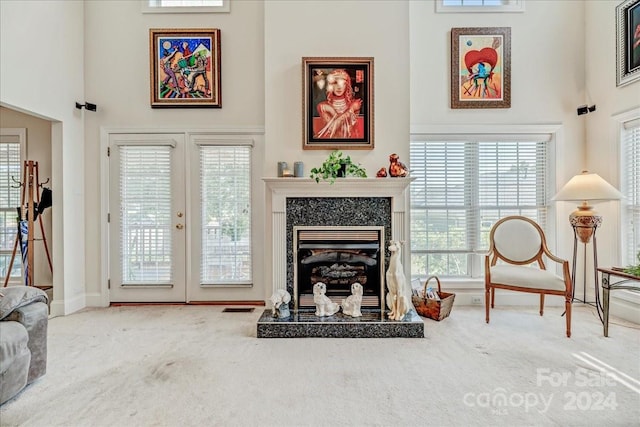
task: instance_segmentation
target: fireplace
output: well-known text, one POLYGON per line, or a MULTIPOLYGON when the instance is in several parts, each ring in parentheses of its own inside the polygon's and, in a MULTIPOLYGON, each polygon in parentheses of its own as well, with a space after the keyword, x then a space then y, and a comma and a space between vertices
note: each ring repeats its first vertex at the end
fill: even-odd
MULTIPOLYGON (((408 186, 413 178, 362 179, 358 178, 341 178, 331 185, 304 178, 263 178, 267 188, 267 206, 269 230, 267 237, 267 248, 265 260, 269 273, 265 295, 266 300, 277 289, 286 289, 292 295, 292 308, 297 306, 294 277, 296 250, 294 246, 294 227, 309 227, 317 229, 336 227, 343 229, 355 229, 359 227, 384 228, 381 245, 386 245, 391 240, 408 241, 408 186)), ((403 254, 404 274, 409 277, 407 250, 403 254)), ((380 252, 381 259, 388 258, 386 248, 380 252)))
POLYGON ((293 228, 294 268, 294 283, 293 290, 296 309, 313 308, 314 304, 313 286, 319 282, 325 283, 327 290, 326 295, 334 302, 339 303, 351 294, 351 285, 357 281, 363 288, 362 308, 383 308, 385 258, 384 227, 352 226, 354 227, 318 226, 297 226, 293 228))
MULTIPOLYGON (((424 323, 415 311, 413 317, 400 322, 388 319, 385 313, 384 294, 384 272, 389 254, 386 246, 391 239, 408 242, 408 186, 413 178, 340 178, 331 185, 304 178, 263 178, 267 188, 266 207, 268 215, 265 252, 266 271, 266 300, 275 291, 286 290, 292 295, 290 318, 273 318, 271 309, 266 309, 257 323, 257 338, 329 337, 334 338, 388 338, 393 337, 424 338, 424 323), (362 306, 362 317, 354 318, 342 312, 326 317, 316 316, 313 301, 312 283, 319 280, 326 281, 329 297, 336 303, 351 294, 350 285, 356 280, 364 283, 367 295, 362 306)), ((405 275, 409 277, 407 250, 402 253, 405 275)))

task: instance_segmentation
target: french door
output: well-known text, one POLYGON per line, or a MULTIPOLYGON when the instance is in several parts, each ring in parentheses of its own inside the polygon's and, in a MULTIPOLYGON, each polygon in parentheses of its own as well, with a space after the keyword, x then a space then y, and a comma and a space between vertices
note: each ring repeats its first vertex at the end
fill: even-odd
POLYGON ((189 227, 186 222, 185 175, 185 134, 119 134, 110 136, 109 145, 110 183, 109 205, 110 271, 110 301, 115 302, 185 302, 186 290, 186 231, 189 227))
POLYGON ((243 137, 201 135, 197 134, 169 133, 165 134, 110 134, 109 139, 109 290, 110 302, 170 302, 247 300, 261 298, 261 291, 253 286, 252 274, 253 268, 251 157, 253 141, 243 137))

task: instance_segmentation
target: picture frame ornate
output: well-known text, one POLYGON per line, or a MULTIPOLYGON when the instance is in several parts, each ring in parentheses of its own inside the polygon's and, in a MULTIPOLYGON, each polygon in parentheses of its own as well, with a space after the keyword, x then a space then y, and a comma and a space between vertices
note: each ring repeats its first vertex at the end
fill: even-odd
POLYGON ((302 57, 302 82, 303 150, 374 149, 374 57, 302 57))
POLYGON ((617 34, 616 43, 616 86, 620 87, 636 81, 640 79, 640 0, 625 0, 616 7, 616 30, 617 34))
POLYGON ((152 108, 166 108, 195 107, 222 108, 221 89, 221 65, 220 30, 213 28, 208 29, 149 29, 150 71, 150 102, 152 108))
POLYGON ((451 28, 451 59, 450 100, 452 109, 511 108, 511 27, 486 27, 470 28, 451 28))

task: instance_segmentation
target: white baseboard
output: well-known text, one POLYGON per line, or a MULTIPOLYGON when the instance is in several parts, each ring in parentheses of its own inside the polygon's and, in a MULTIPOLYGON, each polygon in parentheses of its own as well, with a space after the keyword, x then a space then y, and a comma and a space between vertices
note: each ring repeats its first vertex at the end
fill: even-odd
MULTIPOLYGON (((539 306, 539 295, 520 292, 513 292, 496 290, 495 301, 495 306, 539 306)), ((485 292, 479 290, 475 292, 471 291, 465 292, 456 292, 455 304, 460 305, 484 306, 485 298, 485 292)), ((559 296, 551 296, 547 295, 545 298, 545 307, 550 306, 564 306, 564 299, 559 296)), ((452 292, 448 290, 446 292, 452 292)))
MULTIPOLYGON (((616 298, 613 294, 610 300, 610 316, 616 317, 633 323, 640 324, 640 305, 627 299, 616 298)), ((519 292, 513 292, 505 291, 501 292, 497 289, 495 300, 495 306, 531 306, 538 307, 539 303, 539 296, 536 294, 530 294, 519 292)), ((456 295, 454 304, 464 306, 484 306, 485 296, 484 290, 479 290, 475 291, 466 291, 458 292, 454 291, 456 295)), ((545 307, 562 307, 564 304, 564 299, 557 296, 545 296, 545 307)))
POLYGON ((86 294, 86 306, 89 307, 108 307, 109 305, 109 300, 105 301, 105 299, 101 293, 90 293, 86 294))
POLYGON ((53 300, 50 305, 50 317, 55 317, 64 316, 64 301, 58 300, 53 300))
POLYGON ((86 298, 85 294, 81 294, 73 298, 66 300, 52 300, 50 307, 50 317, 55 317, 68 315, 80 310, 86 307, 86 298))
POLYGON ((640 324, 640 305, 621 299, 611 297, 610 302, 610 309, 609 313, 610 317, 616 317, 633 323, 640 324))

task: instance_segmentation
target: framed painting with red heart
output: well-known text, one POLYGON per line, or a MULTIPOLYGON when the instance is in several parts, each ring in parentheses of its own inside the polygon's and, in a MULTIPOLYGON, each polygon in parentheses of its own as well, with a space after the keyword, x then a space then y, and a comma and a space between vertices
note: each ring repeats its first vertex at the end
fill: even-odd
POLYGON ((510 69, 511 29, 507 27, 481 27, 477 28, 451 28, 451 109, 492 108, 510 108, 511 104, 510 81, 510 69))

